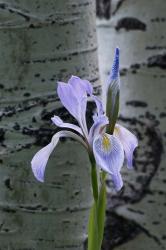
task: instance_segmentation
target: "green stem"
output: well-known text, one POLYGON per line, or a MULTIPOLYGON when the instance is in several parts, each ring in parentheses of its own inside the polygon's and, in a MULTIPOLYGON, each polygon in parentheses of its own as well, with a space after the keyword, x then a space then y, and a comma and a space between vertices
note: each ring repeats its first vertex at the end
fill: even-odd
POLYGON ((102 171, 100 174, 100 179, 101 183, 99 189, 98 182, 98 177, 97 172, 95 159, 94 159, 93 155, 89 155, 90 160, 91 164, 91 179, 93 194, 94 199, 94 203, 91 209, 89 220, 88 231, 88 250, 101 250, 102 241, 103 237, 104 229, 105 214, 106 198, 106 194, 105 181, 106 173, 102 171))
POLYGON ((98 180, 96 167, 95 160, 93 157, 90 157, 91 165, 91 178, 92 188, 94 200, 96 203, 98 200, 98 180))

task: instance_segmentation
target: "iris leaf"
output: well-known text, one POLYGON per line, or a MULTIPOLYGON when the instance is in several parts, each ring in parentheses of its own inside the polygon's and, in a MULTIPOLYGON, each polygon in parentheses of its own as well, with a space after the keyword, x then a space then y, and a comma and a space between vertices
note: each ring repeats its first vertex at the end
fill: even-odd
POLYGON ((88 250, 100 250, 99 245, 98 229, 97 216, 97 204, 95 201, 90 211, 89 223, 88 228, 88 250))
POLYGON ((99 193, 98 198, 99 199, 95 200, 90 212, 89 222, 88 229, 88 250, 100 250, 101 248, 103 237, 104 229, 105 217, 106 199, 106 195, 105 178, 106 174, 107 173, 103 172, 101 174, 101 185, 99 193))
POLYGON ((104 174, 105 174, 103 171, 101 179, 102 178, 103 178, 102 183, 100 189, 98 201, 97 207, 97 211, 98 227, 98 235, 99 245, 99 249, 101 249, 102 242, 103 238, 104 231, 105 217, 106 201, 106 193, 105 178, 104 174))

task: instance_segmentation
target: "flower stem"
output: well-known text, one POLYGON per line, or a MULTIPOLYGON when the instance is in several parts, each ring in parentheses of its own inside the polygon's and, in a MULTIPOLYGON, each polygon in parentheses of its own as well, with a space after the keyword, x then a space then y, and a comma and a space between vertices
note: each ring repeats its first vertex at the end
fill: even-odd
POLYGON ((102 171, 100 174, 100 189, 98 183, 98 178, 95 160, 93 156, 90 156, 91 166, 91 178, 92 186, 94 201, 93 205, 91 209, 89 220, 88 231, 88 250, 101 250, 102 240, 103 240, 104 228, 105 217, 106 199, 106 190, 105 183, 106 173, 102 171))
POLYGON ((98 180, 96 167, 95 160, 92 158, 90 158, 91 164, 91 180, 93 193, 94 201, 97 202, 98 200, 98 180))

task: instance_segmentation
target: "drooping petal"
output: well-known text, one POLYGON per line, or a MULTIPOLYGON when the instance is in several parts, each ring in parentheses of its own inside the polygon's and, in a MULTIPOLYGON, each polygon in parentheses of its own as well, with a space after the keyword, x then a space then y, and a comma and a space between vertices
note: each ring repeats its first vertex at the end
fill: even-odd
POLYGON ((73 130, 77 132, 83 136, 83 134, 80 128, 81 127, 79 127, 76 125, 69 123, 67 123, 63 122, 61 118, 59 117, 54 115, 51 119, 56 126, 59 127, 64 128, 68 128, 73 130))
POLYGON ((101 134, 102 130, 108 123, 108 118, 104 115, 100 115, 102 116, 97 116, 95 119, 94 123, 90 129, 89 134, 89 140, 88 140, 90 145, 91 145, 92 147, 93 143, 94 138, 100 134, 101 134))
POLYGON ((58 86, 57 91, 59 97, 64 107, 68 110, 71 115, 77 119, 78 119, 80 110, 79 100, 77 99, 75 94, 74 91, 73 87, 69 84, 64 83, 62 82, 58 82, 58 86))
POLYGON ((37 180, 41 182, 44 182, 44 175, 46 166, 49 158, 52 152, 56 146, 58 142, 60 137, 70 137, 78 141, 84 146, 87 148, 87 146, 81 137, 76 134, 72 133, 74 132, 64 130, 57 133, 53 136, 51 142, 46 146, 37 152, 34 156, 31 162, 31 165, 33 173, 37 180))
POLYGON ((135 135, 129 131, 129 130, 118 124, 116 124, 115 127, 114 134, 120 141, 123 146, 123 147, 127 161, 127 166, 130 170, 132 168, 133 164, 133 153, 135 149, 138 145, 138 141, 135 135))
MULTIPOLYGON (((44 176, 46 165, 48 161, 49 157, 52 152, 54 148, 53 144, 51 143, 49 143, 49 144, 37 152, 34 156, 31 162, 31 165, 33 173, 37 180, 41 182, 44 182, 44 176)), ((59 139, 58 137, 57 144, 59 139)))
POLYGON ((118 173, 113 175, 112 173, 111 175, 114 186, 117 191, 118 191, 122 188, 123 184, 123 182, 120 172, 116 172, 118 173))
POLYGON ((124 158, 124 154, 123 147, 118 138, 117 139, 114 135, 110 135, 105 133, 106 134, 100 135, 94 139, 93 144, 93 148, 94 156, 96 160, 96 162, 102 169, 110 174, 115 175, 120 172, 120 170, 123 164, 124 158))

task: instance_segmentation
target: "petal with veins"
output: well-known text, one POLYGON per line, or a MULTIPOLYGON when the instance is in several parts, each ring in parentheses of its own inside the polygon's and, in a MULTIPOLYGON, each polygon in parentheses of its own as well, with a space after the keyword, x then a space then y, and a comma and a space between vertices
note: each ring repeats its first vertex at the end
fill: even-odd
POLYGON ((64 82, 59 82, 58 85, 57 92, 60 99, 64 107, 68 110, 71 115, 77 119, 78 119, 80 110, 79 107, 79 101, 76 97, 74 93, 73 87, 69 84, 63 83, 64 82))
POLYGON ((123 147, 127 161, 127 167, 131 169, 133 165, 133 153, 135 149, 138 145, 138 141, 135 135, 133 134, 128 130, 122 126, 116 123, 114 131, 114 135, 118 138, 123 146, 123 147))
POLYGON ((102 132, 101 130, 108 124, 108 118, 104 115, 100 115, 102 116, 96 116, 94 123, 90 129, 89 134, 89 142, 91 146, 93 143, 94 138, 102 132))
POLYGON ((115 135, 111 135, 104 133, 106 134, 100 135, 94 139, 93 146, 93 150, 96 161, 96 162, 102 169, 110 174, 115 175, 117 175, 119 172, 123 164, 124 158, 124 153, 122 145, 119 140, 119 139, 114 136, 115 135))
POLYGON ((73 115, 78 122, 80 126, 86 135, 87 135, 87 130, 86 126, 85 115, 87 103, 87 99, 86 84, 82 83, 84 81, 79 78, 74 76, 73 77, 72 76, 67 84, 60 82, 58 84, 58 90, 57 88, 58 95, 61 101, 65 108, 69 111, 71 115, 73 115))

